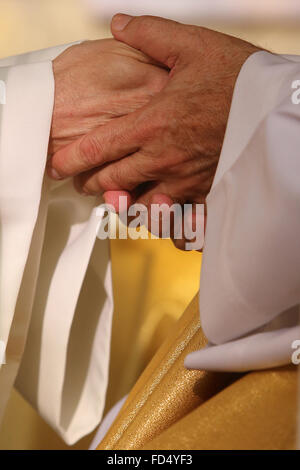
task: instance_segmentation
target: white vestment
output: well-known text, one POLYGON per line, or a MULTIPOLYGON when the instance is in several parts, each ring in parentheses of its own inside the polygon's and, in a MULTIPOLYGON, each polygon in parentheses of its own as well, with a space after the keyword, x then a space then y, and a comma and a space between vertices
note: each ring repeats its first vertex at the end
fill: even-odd
MULTIPOLYGON (((0 414, 3 413, 13 383, 57 432, 70 444, 92 430, 101 419, 107 385, 112 309, 111 277, 107 242, 95 239, 99 222, 95 209, 97 202, 92 198, 84 198, 76 193, 71 182, 51 182, 44 175, 53 105, 54 85, 51 60, 63 50, 64 46, 0 61, 0 78, 6 85, 6 103, 0 106, 0 219, 1 223, 0 337, 6 348, 6 363, 0 368, 0 414)), ((194 352, 185 359, 188 367, 222 370, 246 370, 283 364, 291 361, 291 342, 300 337, 297 319, 300 297, 300 216, 300 159, 297 152, 300 147, 300 107, 291 102, 292 82, 300 77, 300 65, 297 57, 286 57, 260 52, 251 56, 243 66, 236 85, 222 152, 212 189, 207 199, 208 217, 202 270, 200 300, 201 322, 211 345, 204 350, 194 352)))
POLYGON ((96 215, 95 198, 83 198, 73 190, 72 181, 53 183, 44 175, 54 99, 54 81, 51 60, 61 53, 67 46, 63 46, 10 58, 0 61, 0 82, 5 84, 6 102, 0 106, 0 221, 1 225, 0 242, 0 339, 6 350, 6 362, 0 368, 0 418, 3 413, 12 387, 15 381, 18 389, 68 444, 72 444, 95 427, 102 417, 108 378, 108 368, 112 314, 113 308, 109 254, 107 241, 95 239, 100 218, 96 215))
POLYGON ((241 70, 235 88, 226 132, 219 163, 212 187, 207 199, 207 220, 201 277, 200 300, 201 322, 204 332, 211 344, 207 348, 190 354, 185 361, 186 367, 213 370, 243 371, 279 366, 291 362, 293 352, 292 343, 300 338, 299 316, 300 286, 300 104, 293 104, 294 82, 300 78, 300 57, 275 55, 265 52, 257 52, 248 58, 241 70))

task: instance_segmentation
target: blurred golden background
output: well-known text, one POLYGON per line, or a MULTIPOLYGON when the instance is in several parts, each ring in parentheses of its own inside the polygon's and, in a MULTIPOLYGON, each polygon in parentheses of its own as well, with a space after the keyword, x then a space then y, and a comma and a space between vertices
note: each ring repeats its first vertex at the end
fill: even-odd
MULTIPOLYGON (((169 331, 170 327, 181 314, 199 287, 201 257, 199 253, 177 252, 169 240, 113 240, 111 244, 115 301, 110 379, 107 402, 107 409, 128 392, 169 331)), ((147 5, 147 12, 151 11, 151 2, 136 1, 92 0, 0 0, 0 57, 12 55, 82 39, 104 38, 110 36, 109 25, 109 15, 119 10, 125 12, 127 7, 134 11, 134 5, 138 5, 137 12, 143 14, 143 4, 147 5)), ((203 7, 198 16, 192 11, 193 22, 241 37, 275 52, 300 54, 300 31, 298 18, 293 11, 294 1, 251 1, 251 14, 234 10, 233 2, 223 0, 223 10, 209 11, 209 0, 198 1, 203 7)), ((11 397, 0 433, 0 449, 69 449, 62 441, 24 400, 15 390, 11 397)), ((92 437, 90 434, 70 449, 87 449, 92 437)), ((167 16, 178 19, 179 11, 172 13, 172 6, 179 3, 165 0, 169 7, 167 16)), ((187 10, 192 3, 183 1, 187 10)), ((188 10, 183 19, 187 22, 188 10)), ((155 7, 152 13, 160 13, 155 7)), ((234 2, 238 10, 238 2, 234 2)))

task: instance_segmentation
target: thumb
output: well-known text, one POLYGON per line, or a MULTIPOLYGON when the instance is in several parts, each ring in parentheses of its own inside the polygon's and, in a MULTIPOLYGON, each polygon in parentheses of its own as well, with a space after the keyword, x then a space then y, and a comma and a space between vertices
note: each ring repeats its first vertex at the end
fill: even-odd
POLYGON ((190 36, 189 31, 190 26, 173 21, 158 17, 150 16, 143 16, 135 17, 123 14, 118 14, 113 17, 111 24, 111 30, 113 35, 116 39, 125 43, 139 50, 159 62, 165 65, 169 68, 173 68, 181 52, 186 49, 187 38, 190 36))

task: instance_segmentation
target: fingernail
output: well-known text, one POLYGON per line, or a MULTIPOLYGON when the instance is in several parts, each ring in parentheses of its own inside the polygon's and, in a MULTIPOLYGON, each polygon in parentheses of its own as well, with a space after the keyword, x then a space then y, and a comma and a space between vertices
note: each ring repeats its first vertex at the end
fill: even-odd
POLYGON ((112 20, 112 29, 114 29, 116 31, 123 31, 130 21, 132 20, 133 16, 128 15, 124 14, 118 14, 114 16, 112 20))
POLYGON ((56 180, 58 180, 62 179, 62 176, 60 175, 59 174, 54 168, 50 167, 47 168, 48 175, 52 178, 56 180))

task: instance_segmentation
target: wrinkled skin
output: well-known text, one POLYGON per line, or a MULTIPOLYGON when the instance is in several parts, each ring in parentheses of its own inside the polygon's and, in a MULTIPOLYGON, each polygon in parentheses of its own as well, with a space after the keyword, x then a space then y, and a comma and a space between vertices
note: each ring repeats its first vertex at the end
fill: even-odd
POLYGON ((83 189, 91 194, 118 189, 132 190, 141 183, 156 182, 155 193, 159 190, 178 200, 203 201, 211 185, 222 145, 235 82, 240 69, 249 54, 255 51, 255 47, 241 40, 202 28, 183 25, 173 22, 157 19, 158 24, 152 25, 152 18, 134 18, 123 32, 119 32, 112 30, 116 37, 135 47, 142 49, 171 70, 167 85, 145 106, 129 115, 116 120, 108 126, 98 128, 81 140, 54 155, 52 165, 62 177, 77 175, 88 170, 93 170, 81 176, 83 189), (158 38, 163 34, 165 21, 169 44, 163 48, 158 38), (180 44, 177 49, 172 40, 172 35, 177 37, 180 44))
POLYGON ((147 103, 165 84, 167 77, 167 72, 161 68, 156 67, 153 60, 149 58, 144 54, 114 39, 107 39, 103 40, 89 41, 77 45, 71 46, 53 61, 53 69, 55 81, 55 99, 49 151, 53 153, 94 129, 105 124, 118 117, 131 113, 147 103))
MULTIPOLYGON (((211 187, 221 151, 235 83, 241 67, 249 55, 260 49, 239 39, 200 27, 185 25, 160 18, 150 17, 129 18, 124 15, 115 15, 112 24, 112 32, 115 38, 142 51, 169 70, 167 84, 148 103, 132 113, 115 120, 106 126, 96 129, 86 136, 53 155, 52 164, 60 178, 75 176, 79 189, 88 194, 105 193, 106 201, 116 205, 118 191, 127 191, 129 203, 136 201, 146 204, 149 209, 153 201, 171 205, 173 201, 203 203, 211 187)), ((182 247, 182 243, 176 240, 176 246, 182 247)))

